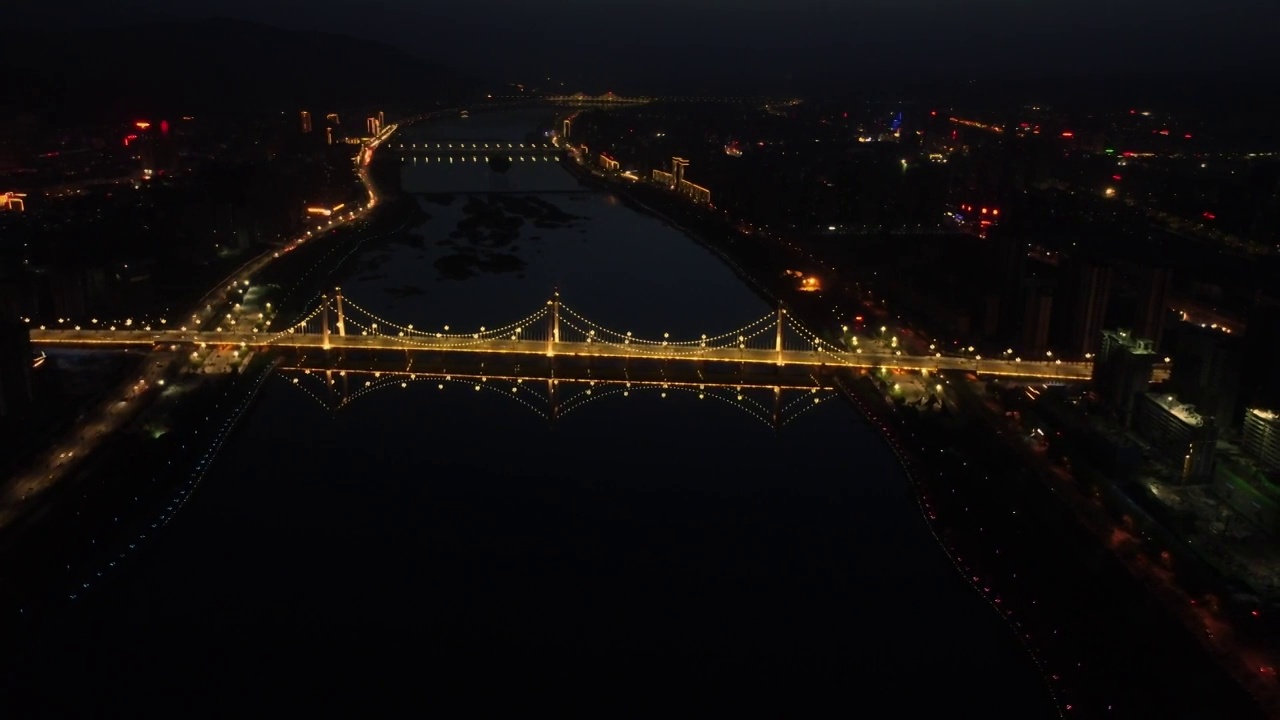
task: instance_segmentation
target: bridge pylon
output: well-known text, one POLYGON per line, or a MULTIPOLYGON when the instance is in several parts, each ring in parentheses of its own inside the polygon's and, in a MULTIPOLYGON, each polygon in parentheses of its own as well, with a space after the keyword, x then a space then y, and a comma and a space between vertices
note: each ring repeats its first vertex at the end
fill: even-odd
POLYGON ((780 302, 777 311, 776 334, 775 349, 777 366, 781 368, 784 364, 783 355, 783 344, 785 317, 786 310, 780 302))
POLYGON ((557 287, 553 292, 552 298, 547 302, 551 306, 550 323, 550 330, 548 336, 548 340, 547 357, 554 357, 556 346, 560 340, 560 321, 559 317, 560 305, 560 296, 557 287))
POLYGON ((329 323, 329 305, 327 295, 323 294, 320 296, 321 308, 322 344, 323 349, 328 350, 331 348, 329 323))
POLYGON ((337 329, 340 337, 345 337, 345 329, 342 292, 340 287, 335 287, 335 304, 337 319, 337 329))

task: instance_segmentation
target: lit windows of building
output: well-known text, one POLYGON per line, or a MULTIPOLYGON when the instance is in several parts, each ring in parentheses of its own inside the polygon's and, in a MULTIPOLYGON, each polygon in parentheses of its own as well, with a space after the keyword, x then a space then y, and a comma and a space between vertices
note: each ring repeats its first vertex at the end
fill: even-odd
POLYGON ((326 144, 331 146, 334 142, 333 133, 333 127, 326 127, 326 144))
POLYGON ((303 134, 312 132, 312 123, 311 114, 306 110, 300 112, 301 131, 303 134))
POLYGON ((340 124, 340 119, 339 114, 335 113, 330 113, 326 115, 326 120, 336 126, 340 124))
POLYGON ((378 111, 376 116, 379 127, 385 127, 385 115, 384 111, 378 111))
POLYGON ((602 153, 599 156, 599 161, 602 168, 607 171, 617 172, 620 171, 620 163, 606 154, 602 153))
POLYGON ((1101 348, 1094 362, 1092 381, 1101 399, 1114 410, 1123 424, 1128 426, 1131 422, 1136 395, 1149 391, 1153 371, 1157 358, 1151 341, 1136 337, 1127 330, 1103 331, 1101 348))
POLYGON ((1182 483, 1206 482, 1212 479, 1217 439, 1217 430, 1213 419, 1199 415, 1193 406, 1181 403, 1175 396, 1163 393, 1144 393, 1138 396, 1135 412, 1135 429, 1168 459, 1180 467, 1179 476, 1182 483))
POLYGON ((1248 408, 1245 413, 1241 439, 1244 452, 1272 470, 1280 470, 1280 414, 1270 410, 1259 408, 1248 408))
POLYGON ((685 172, 689 164, 689 160, 679 157, 672 157, 672 173, 674 180, 673 189, 679 190, 681 185, 684 181, 685 172))
POLYGON ((377 117, 371 116, 366 119, 366 131, 369 136, 375 136, 379 134, 381 126, 377 117))
POLYGON ((694 202, 700 204, 705 204, 709 205, 711 197, 710 190, 706 188, 684 180, 680 185, 679 192, 694 202))

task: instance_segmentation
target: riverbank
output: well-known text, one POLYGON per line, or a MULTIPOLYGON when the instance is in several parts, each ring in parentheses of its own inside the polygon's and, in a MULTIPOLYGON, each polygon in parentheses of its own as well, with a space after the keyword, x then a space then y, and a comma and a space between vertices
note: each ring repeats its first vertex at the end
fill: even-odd
MULTIPOLYGON (((1162 706, 1162 717, 1203 717, 1187 712, 1214 697, 1203 712, 1232 708, 1231 717, 1253 717, 1258 710, 1249 697, 1188 634, 1170 614, 1148 612, 1150 597, 1145 587, 1128 574, 1121 562, 1089 534, 1065 504, 1029 472, 1020 472, 1016 458, 1006 465, 994 459, 1008 457, 1001 445, 977 429, 944 425, 935 417, 903 420, 912 410, 891 405, 868 379, 857 383, 867 385, 856 404, 901 453, 899 434, 922 443, 905 462, 927 520, 962 576, 1010 622, 1041 663, 1061 707, 1107 712, 1107 708, 1128 707, 1133 713, 1162 706), (939 464, 930 451, 956 447, 963 435, 967 446, 988 449, 987 455, 938 453, 959 461, 939 464), (1169 692, 1161 687, 1163 676, 1197 674, 1190 692, 1169 692), (1118 652, 1112 647, 1122 637, 1133 644, 1118 652), (1084 578, 1099 586, 1085 591, 1079 587, 1084 578), (1012 523, 1015 504, 1022 517, 1012 523), (1135 664, 1148 668, 1134 674, 1135 664)), ((660 218, 683 231, 722 260, 767 300, 798 300, 792 312, 815 329, 831 325, 829 310, 785 285, 778 276, 795 261, 779 250, 771 253, 703 209, 651 187, 608 180, 570 162, 571 169, 586 185, 613 192, 634 208, 660 218)))

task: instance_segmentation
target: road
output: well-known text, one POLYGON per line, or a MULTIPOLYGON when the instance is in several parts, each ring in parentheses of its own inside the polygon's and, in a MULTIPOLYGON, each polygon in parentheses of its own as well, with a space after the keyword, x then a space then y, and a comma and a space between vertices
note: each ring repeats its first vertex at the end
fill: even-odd
MULTIPOLYGON (((86 414, 87 418, 25 471, 10 478, 0 485, 0 532, 10 526, 26 512, 40 496, 58 483, 109 436, 132 420, 145 404, 140 398, 145 391, 157 385, 177 364, 187 362, 186 355, 165 352, 149 356, 144 366, 126 387, 86 414)), ((249 284, 252 277, 297 245, 304 243, 318 235, 363 217, 378 204, 379 198, 367 171, 367 156, 398 127, 392 124, 360 151, 365 163, 358 163, 357 175, 368 196, 367 202, 344 217, 331 220, 324 228, 307 232, 285 248, 269 250, 248 261, 202 297, 190 311, 181 317, 191 317, 193 327, 202 327, 213 320, 222 307, 232 300, 233 293, 249 284)), ((33 337, 46 331, 32 330, 33 337)))
POLYGON ((758 349, 678 347, 669 349, 653 345, 624 345, 596 342, 560 342, 553 344, 538 340, 482 339, 471 341, 416 336, 411 339, 379 335, 345 335, 313 333, 292 333, 281 335, 248 332, 163 330, 35 330, 30 334, 33 345, 52 347, 186 345, 209 345, 379 351, 426 352, 648 359, 675 361, 708 361, 757 364, 878 368, 936 372, 942 370, 974 372, 978 375, 1037 378, 1068 381, 1089 380, 1093 365, 1088 362, 1035 361, 910 354, 758 349))

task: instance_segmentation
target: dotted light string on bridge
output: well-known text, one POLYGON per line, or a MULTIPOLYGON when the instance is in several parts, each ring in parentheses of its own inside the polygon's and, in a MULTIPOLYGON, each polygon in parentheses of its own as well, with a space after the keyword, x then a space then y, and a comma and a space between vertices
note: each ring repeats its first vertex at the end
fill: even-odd
MULTIPOLYGON (((372 393, 397 387, 404 389, 411 383, 436 383, 440 391, 451 385, 498 393, 517 402, 544 419, 551 419, 550 399, 541 392, 523 384, 524 378, 513 381, 508 389, 498 382, 487 378, 457 378, 448 375, 428 374, 400 374, 384 377, 378 372, 355 391, 344 397, 336 404, 326 401, 302 382, 302 376, 312 377, 328 391, 336 381, 322 377, 320 372, 307 369, 285 381, 302 392, 326 412, 335 412, 372 393)), ((663 399, 670 393, 677 392, 703 399, 710 398, 733 406, 773 429, 769 410, 759 401, 747 395, 742 388, 695 386, 689 384, 635 383, 624 381, 586 381, 588 386, 561 402, 556 416, 561 418, 594 402, 611 397, 630 397, 632 392, 657 391, 663 399)), ((786 426, 806 412, 837 395, 831 391, 812 388, 780 410, 778 427, 786 426), (796 413, 790 414, 793 408, 800 408, 796 413)), ((545 378, 527 378, 536 388, 545 382, 545 378)), ((333 371, 341 376, 346 371, 333 371)))
POLYGON ((711 351, 731 349, 748 349, 748 342, 767 333, 772 329, 764 325, 750 334, 737 336, 735 344, 696 346, 685 344, 674 346, 655 345, 651 342, 633 343, 630 338, 624 338, 622 342, 600 338, 595 331, 582 328, 567 320, 561 319, 561 324, 583 336, 586 343, 594 342, 613 347, 626 347, 630 353, 668 358, 677 357, 692 357, 705 354, 711 351))
MULTIPOLYGON (((153 327, 167 326, 167 318, 150 319, 144 318, 127 318, 123 320, 102 320, 98 318, 92 318, 87 322, 77 324, 70 318, 61 317, 56 319, 54 330, 64 330, 66 325, 70 324, 77 332, 88 325, 97 330, 122 331, 153 331, 153 327)), ((30 327, 34 320, 29 317, 22 317, 22 322, 30 327)), ((43 331, 51 329, 48 324, 40 324, 35 329, 43 331)))
MULTIPOLYGON (((437 339, 430 337, 423 332, 415 336, 423 339, 402 335, 388 335, 371 326, 367 326, 358 321, 347 318, 346 321, 360 330, 363 336, 387 338, 403 345, 429 349, 452 349, 473 347, 504 339, 517 340, 522 337, 523 323, 513 325, 505 331, 510 333, 510 337, 496 336, 484 336, 480 332, 470 336, 454 335, 437 339), (459 338, 469 338, 464 340, 459 338)), ((541 315, 536 314, 527 319, 531 324, 540 319, 541 315)), ((546 311, 540 311, 543 316, 546 311)))
POLYGON ((388 378, 375 381, 367 381, 365 385, 342 400, 336 409, 340 409, 370 393, 395 386, 406 389, 410 383, 424 383, 436 380, 438 390, 444 390, 447 383, 471 388, 476 391, 485 390, 503 395, 519 403, 544 419, 550 419, 548 412, 525 399, 522 395, 542 398, 534 392, 519 393, 519 385, 513 385, 511 391, 483 379, 476 380, 460 380, 447 376, 440 378, 411 376, 407 378, 388 378))
MULTIPOLYGON (((659 340, 634 337, 631 332, 624 333, 613 330, 594 322, 562 303, 559 308, 562 314, 561 322, 565 322, 562 316, 567 315, 586 325, 590 329, 607 336, 619 338, 622 344, 646 345, 664 347, 711 347, 712 344, 728 340, 739 343, 750 333, 760 328, 767 330, 777 318, 772 312, 736 330, 713 336, 704 336, 695 340, 681 340, 673 341, 666 338, 659 340)), ((594 333, 584 332, 585 335, 594 336, 594 333)), ((760 333, 756 332, 752 337, 760 333)))
MULTIPOLYGON (((536 321, 546 316, 548 309, 545 305, 524 319, 493 329, 480 328, 476 333, 454 333, 449 331, 449 326, 444 326, 444 332, 432 332, 415 328, 411 325, 404 326, 383 319, 344 296, 343 301, 345 307, 362 313, 370 319, 372 325, 389 327, 404 334, 404 337, 417 337, 441 339, 503 339, 507 336, 517 335, 536 321)), ((388 337, 401 337, 382 333, 378 333, 388 337)), ((513 336, 509 339, 519 339, 513 336)), ((349 316, 345 319, 350 320, 349 316)))
POLYGON ((305 317, 288 328, 284 329, 265 339, 264 343, 269 344, 273 343, 291 334, 296 333, 299 328, 305 328, 306 324, 324 311, 328 304, 328 300, 322 302, 312 310, 310 314, 305 317))
POLYGON ((789 425, 800 417, 811 411, 821 405, 835 398, 839 397, 839 393, 829 392, 825 395, 821 395, 810 397, 797 398, 780 412, 782 419, 780 424, 784 427, 789 425), (791 408, 799 406, 799 409, 793 413, 789 414, 791 408))
POLYGON ((794 331, 810 342, 812 351, 822 353, 836 360, 840 365, 858 365, 862 364, 852 360, 848 352, 844 351, 820 337, 796 320, 788 313, 786 317, 789 327, 794 331))
MULTIPOLYGON (((616 387, 599 392, 593 392, 589 389, 576 395, 561 407, 557 417, 561 418, 594 402, 609 397, 629 397, 632 391, 647 390, 659 390, 661 398, 665 399, 669 393, 680 392, 689 395, 694 395, 700 399, 711 398, 730 405, 754 418, 771 430, 774 426, 767 416, 767 412, 763 412, 743 403, 747 398, 739 392, 734 398, 725 397, 721 392, 682 387, 648 386, 640 387, 616 387)), ((756 407, 760 407, 757 402, 756 407)))

